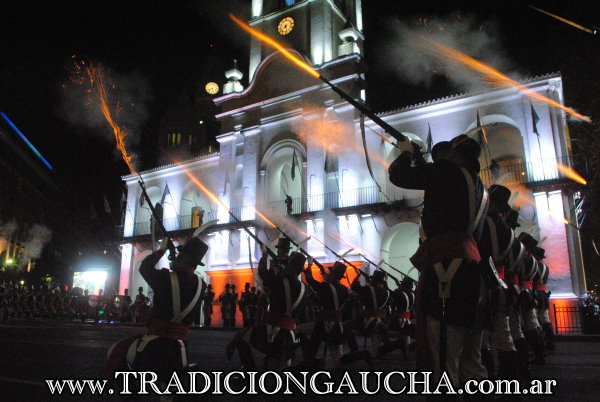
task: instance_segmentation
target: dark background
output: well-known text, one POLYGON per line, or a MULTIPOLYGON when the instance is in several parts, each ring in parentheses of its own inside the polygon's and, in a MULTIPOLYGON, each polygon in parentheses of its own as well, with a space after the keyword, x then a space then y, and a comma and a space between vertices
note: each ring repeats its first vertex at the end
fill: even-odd
MULTIPOLYGON (((72 54, 96 61, 121 74, 138 73, 149 82, 152 100, 146 105, 150 116, 140 128, 140 141, 135 149, 142 169, 155 166, 158 154, 157 141, 159 120, 184 91, 201 91, 206 81, 226 82, 222 72, 232 67, 232 59, 237 58, 245 75, 247 71, 247 38, 226 18, 229 11, 248 20, 251 1, 145 1, 132 0, 78 1, 62 0, 52 1, 4 0, 0 6, 0 109, 10 117, 55 168, 50 174, 63 192, 52 210, 54 236, 49 248, 55 250, 53 262, 41 266, 40 272, 61 270, 77 259, 80 253, 93 252, 111 244, 115 233, 110 229, 119 223, 119 205, 123 187, 120 177, 128 172, 116 153, 112 143, 86 129, 68 124, 59 113, 61 87, 68 81, 68 69, 72 54), (104 194, 111 207, 111 214, 103 213, 104 194), (90 204, 99 214, 98 220, 90 220, 90 204)), ((404 1, 363 0, 363 14, 365 23, 368 103, 377 112, 458 93, 461 89, 452 87, 443 76, 435 76, 432 86, 403 84, 394 73, 380 67, 386 50, 380 46, 389 36, 386 22, 391 16, 403 19, 444 16, 454 12, 495 23, 496 34, 511 62, 513 70, 530 77, 558 71, 562 72, 566 104, 593 119, 600 118, 597 71, 600 66, 600 36, 587 33, 532 10, 524 2, 404 1)), ((534 5, 589 27, 600 23, 594 1, 531 1, 534 5)), ((591 248, 591 238, 598 239, 597 184, 595 180, 588 187, 588 208, 590 212, 582 230, 589 279, 597 280, 599 260, 591 248)), ((580 141, 575 145, 588 153, 594 173, 598 158, 598 125, 570 124, 571 135, 580 141)), ((11 132, 5 123, 0 121, 5 131, 11 132)))

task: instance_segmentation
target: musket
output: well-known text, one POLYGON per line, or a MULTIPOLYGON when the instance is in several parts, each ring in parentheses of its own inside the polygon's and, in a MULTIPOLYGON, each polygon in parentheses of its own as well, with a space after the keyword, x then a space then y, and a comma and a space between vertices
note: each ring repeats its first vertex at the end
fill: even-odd
POLYGON ((144 198, 150 209, 152 215, 154 219, 159 226, 159 228, 164 238, 166 238, 168 242, 168 246, 169 254, 168 259, 172 261, 176 256, 176 249, 174 244, 168 234, 163 224, 161 219, 159 219, 158 215, 148 195, 143 181, 140 176, 138 183, 141 187, 144 198))
POLYGON ((396 139, 397 141, 404 142, 407 138, 407 137, 387 123, 370 110, 366 105, 358 102, 321 75, 319 73, 319 79, 326 84, 343 99, 349 103, 369 118, 378 125, 386 132, 396 139))
MULTIPOLYGON (((381 260, 383 263, 401 275, 405 277, 408 277, 408 275, 402 272, 393 266, 392 266, 384 260, 381 260)), ((377 264, 376 264, 371 260, 368 258, 363 254, 359 252, 358 251, 358 255, 365 259, 368 262, 372 265, 376 267, 379 265, 377 264)), ((391 276, 389 273, 387 274, 391 276)))

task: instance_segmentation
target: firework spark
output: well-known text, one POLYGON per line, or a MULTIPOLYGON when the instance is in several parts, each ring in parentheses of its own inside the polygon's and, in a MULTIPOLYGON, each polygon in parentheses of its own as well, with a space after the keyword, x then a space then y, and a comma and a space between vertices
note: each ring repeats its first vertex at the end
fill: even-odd
POLYGON ((557 162, 557 169, 562 173, 568 178, 573 180, 581 184, 586 185, 587 185, 587 181, 574 170, 557 162))
POLYGON ((528 5, 528 7, 549 16, 567 24, 586 32, 592 34, 596 34, 596 31, 585 27, 581 25, 567 19, 546 11, 544 10, 531 5, 528 5))
POLYGON ((233 15, 229 13, 229 17, 239 26, 244 30, 275 49, 280 51, 283 55, 294 63, 301 68, 316 78, 320 78, 320 74, 312 67, 293 54, 288 50, 284 46, 268 36, 261 32, 249 26, 249 25, 233 15))
POLYGON ((576 112, 576 111, 540 94, 520 83, 512 79, 485 63, 455 49, 434 40, 421 35, 420 38, 423 44, 426 44, 430 46, 423 46, 425 51, 432 53, 436 57, 444 57, 450 59, 466 68, 480 73, 488 84, 500 87, 511 87, 516 89, 528 97, 541 101, 549 105, 563 110, 567 113, 590 124, 592 120, 588 117, 576 112))
MULTIPOLYGON (((125 127, 119 125, 115 120, 121 109, 118 101, 114 109, 111 109, 108 97, 107 84, 105 81, 105 69, 101 64, 96 65, 82 61, 79 62, 75 61, 74 64, 75 69, 71 79, 74 83, 89 86, 86 91, 92 98, 96 97, 99 103, 100 109, 105 120, 112 128, 117 148, 120 152, 123 159, 132 175, 137 175, 133 164, 133 160, 132 156, 128 154, 125 141, 127 134, 125 127)), ((111 83, 109 87, 114 88, 114 84, 111 83)), ((86 104, 91 105, 91 99, 86 104)), ((75 60, 75 55, 71 57, 75 60)))

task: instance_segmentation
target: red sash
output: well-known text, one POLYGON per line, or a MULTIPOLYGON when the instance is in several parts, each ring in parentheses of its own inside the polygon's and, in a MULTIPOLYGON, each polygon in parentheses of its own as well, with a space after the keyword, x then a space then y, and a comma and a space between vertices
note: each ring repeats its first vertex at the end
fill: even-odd
POLYGON ((156 335, 162 337, 178 340, 187 340, 187 336, 189 331, 189 325, 162 320, 153 318, 149 322, 147 331, 148 335, 156 335))
POLYGON ((533 287, 533 281, 531 280, 529 281, 522 281, 521 286, 522 288, 527 289, 532 289, 533 287))
POLYGON ((547 291, 547 287, 545 283, 544 285, 543 283, 541 284, 537 284, 536 286, 536 290, 545 291, 547 291))
POLYGON ((267 312, 267 323, 273 326, 292 331, 296 330, 296 322, 293 317, 273 312, 267 312))
POLYGON ((409 311, 397 311, 395 314, 395 315, 397 318, 406 319, 410 319, 412 316, 411 312, 409 311))

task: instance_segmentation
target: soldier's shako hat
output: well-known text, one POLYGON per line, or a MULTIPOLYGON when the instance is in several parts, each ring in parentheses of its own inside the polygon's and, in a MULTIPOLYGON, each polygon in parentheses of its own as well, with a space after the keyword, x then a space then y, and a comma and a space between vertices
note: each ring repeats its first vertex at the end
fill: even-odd
POLYGON ((304 254, 297 252, 291 252, 288 262, 286 266, 282 271, 282 276, 296 276, 300 274, 304 269, 304 265, 306 261, 306 257, 304 254))
POLYGON ((249 288, 250 287, 250 283, 248 282, 246 282, 244 288, 249 288))
POLYGON ((538 241, 533 238, 532 236, 527 233, 524 232, 520 234, 518 238, 523 244, 530 253, 534 251, 536 246, 538 245, 538 241))
POLYGON ((339 261, 338 261, 331 267, 329 272, 326 276, 325 278, 327 281, 334 282, 338 281, 343 278, 344 275, 347 269, 346 265, 339 261))
POLYGON ((225 289, 230 289, 231 287, 231 285, 230 284, 226 284, 225 287, 225 289))
POLYGON ((488 190, 489 197, 491 201, 495 202, 498 206, 501 212, 506 212, 512 209, 508 203, 511 195, 511 191, 507 187, 500 185, 495 184, 490 186, 488 190))
POLYGON ((540 247, 535 247, 532 254, 538 260, 542 260, 546 258, 545 253, 545 249, 540 247))
POLYGON ((380 270, 376 270, 370 278, 372 282, 380 282, 382 283, 386 281, 387 279, 387 273, 384 271, 380 270))
POLYGON ((283 238, 279 238, 278 243, 275 247, 278 249, 282 249, 289 250, 291 247, 291 240, 285 237, 281 237, 283 238))
POLYGON ((507 214, 506 219, 505 217, 505 222, 510 228, 514 229, 521 226, 518 222, 519 215, 517 211, 513 209, 511 209, 507 214))
POLYGON ((185 245, 180 249, 180 254, 185 254, 193 259, 194 265, 199 265, 204 266, 202 259, 208 250, 209 246, 198 238, 194 237, 187 241, 185 245))

